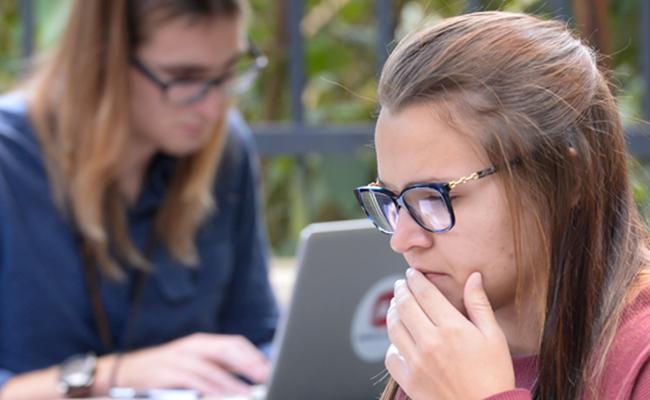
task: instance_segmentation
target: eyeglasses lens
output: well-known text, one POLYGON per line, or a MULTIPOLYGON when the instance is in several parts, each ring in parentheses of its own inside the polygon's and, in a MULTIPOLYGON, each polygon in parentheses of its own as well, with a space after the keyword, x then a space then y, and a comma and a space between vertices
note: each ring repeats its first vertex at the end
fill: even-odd
POLYGON ((452 223, 450 213, 442 193, 434 188, 415 188, 405 193, 404 201, 412 216, 423 226, 427 229, 433 231, 440 231, 448 229, 452 223))

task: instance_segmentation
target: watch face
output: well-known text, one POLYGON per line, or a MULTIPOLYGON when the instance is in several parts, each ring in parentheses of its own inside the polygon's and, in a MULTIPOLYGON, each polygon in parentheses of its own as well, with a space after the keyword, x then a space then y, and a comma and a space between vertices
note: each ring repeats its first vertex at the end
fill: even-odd
POLYGON ((68 395, 80 389, 89 389, 93 382, 94 378, 96 363, 96 356, 91 353, 83 355, 75 355, 64 361, 61 367, 59 384, 64 394, 68 395))
POLYGON ((89 377, 88 373, 82 372, 74 372, 68 375, 67 375, 66 379, 69 385, 75 387, 84 386, 88 383, 89 377))

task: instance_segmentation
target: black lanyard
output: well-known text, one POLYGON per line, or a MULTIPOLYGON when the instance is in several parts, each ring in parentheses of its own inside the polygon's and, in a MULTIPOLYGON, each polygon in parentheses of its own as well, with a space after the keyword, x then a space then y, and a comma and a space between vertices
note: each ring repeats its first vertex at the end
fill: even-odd
MULTIPOLYGON (((93 317, 97 331, 101 340, 107 351, 124 350, 131 344, 135 323, 140 311, 145 284, 148 273, 140 270, 136 271, 134 280, 135 284, 129 299, 130 306, 123 337, 120 349, 116 349, 105 308, 101 297, 100 284, 101 277, 91 250, 89 245, 83 239, 81 248, 83 260, 86 285, 90 298, 93 317)), ((155 247, 155 242, 154 235, 150 234, 147 239, 145 250, 145 255, 148 260, 152 260, 153 251, 155 247)))

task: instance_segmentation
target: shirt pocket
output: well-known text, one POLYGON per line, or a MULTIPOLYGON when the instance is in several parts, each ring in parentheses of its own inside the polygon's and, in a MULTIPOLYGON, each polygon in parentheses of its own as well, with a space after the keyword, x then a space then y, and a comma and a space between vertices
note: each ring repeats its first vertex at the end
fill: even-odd
POLYGON ((159 257, 154 266, 154 272, 152 278, 153 284, 164 301, 173 304, 185 303, 195 297, 197 288, 195 280, 193 276, 196 274, 196 267, 191 267, 184 265, 170 257, 159 257))
POLYGON ((199 242, 200 263, 196 266, 187 266, 169 257, 165 257, 156 263, 153 281, 162 298, 171 305, 176 305, 202 299, 212 299, 208 302, 221 303, 220 298, 225 294, 226 288, 231 279, 233 255, 229 240, 217 239, 210 242, 203 240, 199 242))

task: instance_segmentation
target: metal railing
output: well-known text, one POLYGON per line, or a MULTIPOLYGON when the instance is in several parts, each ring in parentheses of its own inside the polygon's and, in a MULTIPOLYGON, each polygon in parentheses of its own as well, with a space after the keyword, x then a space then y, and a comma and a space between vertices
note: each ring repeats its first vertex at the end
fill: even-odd
MULTIPOLYGON (((304 0, 287 0, 285 11, 289 17, 289 37, 290 41, 289 60, 290 121, 286 123, 259 123, 252 126, 260 153, 267 156, 280 154, 299 155, 309 153, 350 153, 371 142, 374 128, 373 123, 334 124, 312 125, 305 123, 305 111, 302 99, 305 81, 305 64, 304 41, 300 26, 304 11, 304 0)), ((640 46, 641 50, 640 60, 645 86, 643 109, 645 119, 650 118, 650 1, 639 0, 641 9, 639 24, 641 28, 640 46)), ((376 46, 377 58, 376 72, 378 73, 387 57, 390 43, 393 39, 391 28, 393 0, 375 0, 375 9, 377 24, 376 46)), ((646 126, 632 126, 626 130, 630 152, 639 158, 650 159, 650 129, 646 126)), ((34 19, 33 0, 20 0, 20 8, 23 28, 22 41, 22 55, 26 57, 33 53, 34 19)), ((550 10, 556 18, 567 20, 571 18, 571 0, 548 0, 550 10)), ((481 2, 478 0, 468 0, 467 11, 481 10, 481 2)))
MULTIPOLYGON (((371 142, 374 127, 372 123, 361 123, 335 125, 331 124, 314 126, 305 124, 304 107, 302 100, 305 78, 304 40, 301 30, 301 22, 304 11, 304 0, 287 0, 286 5, 286 12, 289 17, 289 39, 290 44, 289 55, 290 95, 291 118, 289 123, 280 124, 270 123, 252 125, 260 152, 264 155, 289 154, 296 155, 308 153, 343 153, 355 151, 361 147, 371 142)), ((377 21, 376 49, 377 57, 376 71, 378 74, 388 55, 388 47, 393 38, 390 21, 392 16, 393 0, 375 0, 375 10, 377 21)))

